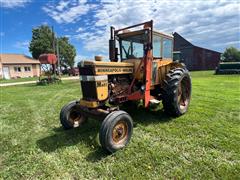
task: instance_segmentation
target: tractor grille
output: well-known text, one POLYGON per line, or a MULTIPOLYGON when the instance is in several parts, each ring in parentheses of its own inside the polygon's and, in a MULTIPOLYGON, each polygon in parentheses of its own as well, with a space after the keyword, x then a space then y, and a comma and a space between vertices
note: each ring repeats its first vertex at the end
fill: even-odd
POLYGON ((92 66, 85 66, 83 67, 79 66, 79 69, 80 75, 94 75, 95 73, 95 68, 92 66))
POLYGON ((96 82, 94 81, 81 81, 81 86, 82 90, 83 98, 87 100, 92 100, 90 99, 96 100, 97 98, 96 86, 96 82))

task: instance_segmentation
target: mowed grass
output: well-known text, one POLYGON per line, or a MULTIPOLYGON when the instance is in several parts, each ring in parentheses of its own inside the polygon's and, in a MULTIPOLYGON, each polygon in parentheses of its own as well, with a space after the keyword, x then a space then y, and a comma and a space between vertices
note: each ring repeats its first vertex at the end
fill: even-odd
POLYGON ((23 78, 11 79, 0 79, 0 83, 4 84, 5 83, 12 83, 19 82, 32 81, 36 81, 40 78, 36 77, 25 77, 27 78, 23 78))
MULTIPOLYGON (((19 82, 35 81, 37 81, 39 80, 39 77, 24 77, 26 78, 22 78, 10 79, 0 79, 0 84, 14 83, 19 82)), ((63 78, 67 77, 71 77, 67 75, 62 75, 61 77, 63 78)), ((48 78, 46 76, 44 77, 44 76, 40 78, 44 79, 43 78, 48 78)))
POLYGON ((59 121, 59 112, 62 106, 72 100, 79 98, 81 93, 78 81, 70 81, 48 86, 25 85, 13 87, 7 87, 1 88, 0 140, 0 179, 34 179, 38 178, 45 179, 109 179, 113 178, 120 179, 224 179, 240 179, 240 76, 234 75, 213 75, 212 71, 203 72, 191 72, 193 85, 191 105, 187 114, 178 118, 172 118, 164 114, 163 110, 155 111, 141 109, 127 108, 134 121, 134 129, 131 141, 127 148, 110 155, 99 146, 98 137, 98 131, 102 122, 90 119, 83 127, 67 131, 62 130, 59 121))

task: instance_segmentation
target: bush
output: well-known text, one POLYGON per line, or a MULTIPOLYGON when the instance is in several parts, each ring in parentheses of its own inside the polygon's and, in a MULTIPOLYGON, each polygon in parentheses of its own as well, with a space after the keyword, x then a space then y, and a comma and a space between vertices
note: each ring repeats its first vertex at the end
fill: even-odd
POLYGON ((230 48, 226 48, 225 52, 223 53, 221 58, 223 62, 240 62, 240 52, 237 48, 233 47, 228 47, 230 48))

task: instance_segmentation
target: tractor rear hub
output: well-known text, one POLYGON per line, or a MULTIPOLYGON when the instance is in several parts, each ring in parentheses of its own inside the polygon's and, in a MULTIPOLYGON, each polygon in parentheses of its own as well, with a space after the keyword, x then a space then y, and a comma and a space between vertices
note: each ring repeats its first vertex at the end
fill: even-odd
POLYGON ((190 83, 191 83, 188 78, 187 79, 186 77, 182 79, 179 84, 178 89, 178 103, 181 110, 183 110, 188 107, 188 106, 190 99, 190 83))

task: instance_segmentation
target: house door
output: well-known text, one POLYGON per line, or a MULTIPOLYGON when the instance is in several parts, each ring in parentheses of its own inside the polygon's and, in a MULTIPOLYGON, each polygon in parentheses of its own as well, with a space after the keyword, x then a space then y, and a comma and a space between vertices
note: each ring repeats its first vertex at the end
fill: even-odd
POLYGON ((10 67, 3 67, 3 78, 6 79, 10 79, 9 68, 10 67))

